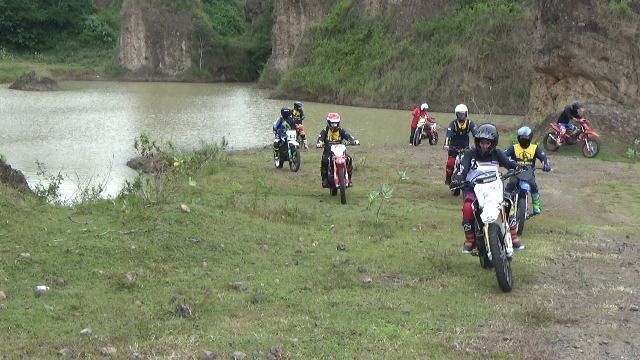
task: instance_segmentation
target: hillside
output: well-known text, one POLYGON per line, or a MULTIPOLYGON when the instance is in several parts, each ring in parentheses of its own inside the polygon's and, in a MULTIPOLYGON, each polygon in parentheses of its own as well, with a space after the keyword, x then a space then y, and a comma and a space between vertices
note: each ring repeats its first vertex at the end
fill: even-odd
POLYGON ((321 2, 303 1, 281 1, 277 4, 272 55, 262 76, 263 83, 277 86, 277 91, 282 97, 310 99, 336 103, 378 107, 406 108, 427 100, 435 111, 449 112, 459 102, 470 104, 472 112, 526 114, 529 121, 539 123, 550 114, 556 114, 569 102, 579 98, 594 110, 587 114, 596 126, 629 140, 640 137, 640 125, 634 120, 634 109, 640 107, 640 83, 635 64, 639 54, 638 43, 639 6, 623 1, 491 1, 388 1, 338 0, 321 2), (290 18, 301 19, 297 24, 289 25, 290 18))

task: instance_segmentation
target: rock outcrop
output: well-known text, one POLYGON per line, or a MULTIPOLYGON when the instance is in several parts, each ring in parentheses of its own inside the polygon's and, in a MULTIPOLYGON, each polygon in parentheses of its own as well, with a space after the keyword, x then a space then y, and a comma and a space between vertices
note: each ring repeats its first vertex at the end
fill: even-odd
POLYGON ((35 71, 32 71, 24 73, 9 86, 10 89, 32 91, 53 91, 60 90, 58 83, 53 79, 49 77, 36 75, 35 71))
MULTIPOLYGON (((274 13, 275 20, 272 33, 272 53, 267 64, 267 72, 274 72, 270 77, 279 78, 280 74, 289 70, 301 63, 308 55, 308 46, 311 41, 309 30, 314 26, 322 22, 339 0, 283 0, 276 2, 274 13)), ((391 31, 399 37, 405 32, 419 19, 428 19, 443 12, 448 6, 449 1, 445 0, 354 0, 353 10, 358 16, 373 17, 381 15, 388 16, 391 20, 391 31)))
POLYGON ((14 169, 8 164, 0 159, 0 182, 28 193, 32 192, 23 173, 20 170, 14 169))
MULTIPOLYGON (((557 116, 566 104, 578 99, 585 103, 587 110, 586 115, 596 130, 613 132, 627 139, 640 138, 640 122, 635 121, 637 110, 640 105, 640 78, 637 65, 640 59, 639 25, 631 21, 620 21, 607 3, 594 0, 569 0, 561 2, 547 0, 539 2, 534 41, 536 55, 533 60, 535 76, 531 88, 531 93, 527 117, 534 122, 538 119, 544 119, 550 115, 557 116)), ((640 9, 636 6, 629 8, 637 13, 640 9)))
POLYGON ((155 80, 178 80, 192 66, 191 47, 191 37, 193 29, 193 19, 191 13, 176 11, 162 7, 152 0, 133 0, 125 2, 121 11, 121 29, 116 63, 131 72, 130 77, 134 79, 155 80))

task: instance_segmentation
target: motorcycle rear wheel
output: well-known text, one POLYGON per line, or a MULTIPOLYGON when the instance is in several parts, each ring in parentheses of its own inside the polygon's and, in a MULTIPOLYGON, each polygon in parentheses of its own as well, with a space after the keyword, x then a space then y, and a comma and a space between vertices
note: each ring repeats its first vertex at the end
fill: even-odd
POLYGON ((587 137, 584 142, 582 146, 582 155, 588 158, 593 158, 599 153, 600 147, 599 141, 595 138, 591 137, 587 137))
POLYGON ((554 152, 558 150, 560 147, 557 143, 555 139, 554 140, 555 133, 550 132, 545 135, 544 139, 543 144, 544 149, 550 152, 554 152))
POLYGON ((499 225, 495 223, 491 223, 488 230, 489 240, 489 244, 491 248, 492 261, 495 269, 497 281, 499 286, 503 292, 510 292, 513 288, 513 279, 510 259, 506 256, 506 249, 502 240, 501 231, 499 225))
POLYGON ((518 200, 516 210, 517 231, 517 235, 520 236, 522 235, 524 229, 527 212, 527 196, 522 194, 518 195, 518 200))

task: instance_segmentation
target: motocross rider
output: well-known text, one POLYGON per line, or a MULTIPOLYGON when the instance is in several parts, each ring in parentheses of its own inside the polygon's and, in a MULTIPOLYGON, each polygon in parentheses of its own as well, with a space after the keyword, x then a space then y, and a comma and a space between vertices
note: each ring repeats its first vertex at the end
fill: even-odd
MULTIPOLYGON (((331 155, 331 145, 341 143, 345 140, 351 141, 354 145, 358 145, 359 141, 352 136, 345 130, 340 127, 341 116, 337 113, 328 113, 326 120, 327 120, 327 126, 320 133, 317 140, 316 147, 319 148, 324 146, 321 162, 321 168, 322 188, 329 188, 328 177, 327 179, 329 163, 331 155)), ((347 168, 349 180, 349 186, 352 186, 352 158, 347 154, 345 154, 347 161, 347 168)))
MULTIPOLYGON (((543 164, 542 170, 546 172, 552 171, 548 159, 543 150, 535 144, 531 144, 533 133, 529 127, 524 126, 517 130, 517 143, 508 148, 505 152, 506 156, 516 160, 519 166, 524 168, 529 167, 535 169, 535 163, 536 159, 540 160, 543 164)), ((530 183, 531 191, 533 214, 537 215, 541 213, 540 194, 535 179, 535 172, 532 178, 526 182, 530 183)), ((505 187, 505 192, 511 193, 518 183, 519 179, 515 176, 510 178, 505 187)))
MULTIPOLYGON (((577 127, 573 124, 571 122, 572 119, 576 120, 580 118, 581 114, 584 109, 582 103, 579 101, 575 101, 571 104, 567 105, 558 117, 557 122, 561 129, 561 134, 564 134, 567 130, 572 137, 576 133, 577 127)), ((563 139, 558 139, 559 146, 563 139)))
POLYGON ((295 101, 294 106, 292 112, 293 119, 300 136, 303 141, 303 145, 306 150, 308 148, 308 144, 306 139, 306 135, 304 131, 303 125, 303 121, 305 117, 303 107, 303 103, 299 101, 295 101), (301 127, 298 131, 298 124, 301 127))
POLYGON ((278 154, 278 149, 280 149, 281 145, 286 142, 286 131, 288 130, 295 129, 295 127, 291 109, 288 107, 283 107, 280 112, 281 113, 281 117, 275 121, 272 127, 275 137, 273 143, 274 149, 274 153, 278 154))
MULTIPOLYGON (((470 181, 482 173, 497 172, 500 166, 510 169, 514 169, 518 166, 516 162, 506 157, 503 151, 496 148, 499 138, 499 133, 495 125, 489 123, 485 123, 476 128, 474 135, 475 147, 471 149, 464 154, 460 169, 455 175, 452 184, 457 187, 465 185, 465 180, 470 181)), ((474 247, 475 235, 472 226, 474 215, 472 205, 476 199, 476 196, 472 185, 467 184, 464 189, 462 212, 463 216, 462 224, 465 235, 465 240, 462 252, 467 254, 472 252, 474 247)), ((509 223, 513 247, 516 250, 524 249, 524 246, 517 235, 517 225, 513 217, 509 223)))
POLYGON ((451 178, 454 170, 455 160, 459 150, 469 147, 469 133, 473 134, 475 127, 474 122, 468 118, 468 110, 467 106, 463 104, 458 104, 454 110, 456 118, 449 124, 445 141, 443 148, 448 152, 448 156, 446 164, 446 173, 445 184, 449 185, 451 182, 451 178))
POLYGON ((435 123, 431 117, 428 112, 429 107, 427 103, 422 103, 419 107, 415 107, 411 112, 412 118, 410 125, 410 133, 409 144, 413 146, 413 138, 418 125, 418 122, 421 117, 424 117, 426 120, 428 125, 435 123))

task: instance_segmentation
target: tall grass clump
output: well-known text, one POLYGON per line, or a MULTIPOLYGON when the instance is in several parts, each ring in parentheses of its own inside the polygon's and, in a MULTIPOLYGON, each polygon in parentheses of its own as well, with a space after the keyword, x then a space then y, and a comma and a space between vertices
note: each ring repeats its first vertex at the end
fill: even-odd
POLYGON ((226 157, 225 149, 228 142, 223 138, 219 144, 201 144, 200 148, 192 151, 179 151, 173 143, 160 144, 145 134, 142 134, 134 140, 134 147, 142 160, 143 169, 139 171, 138 176, 132 181, 126 181, 124 186, 119 195, 123 202, 122 210, 128 212, 133 204, 165 203, 175 196, 182 185, 198 186, 194 178, 196 174, 206 169, 210 172, 215 171, 215 163, 223 161, 226 157))

